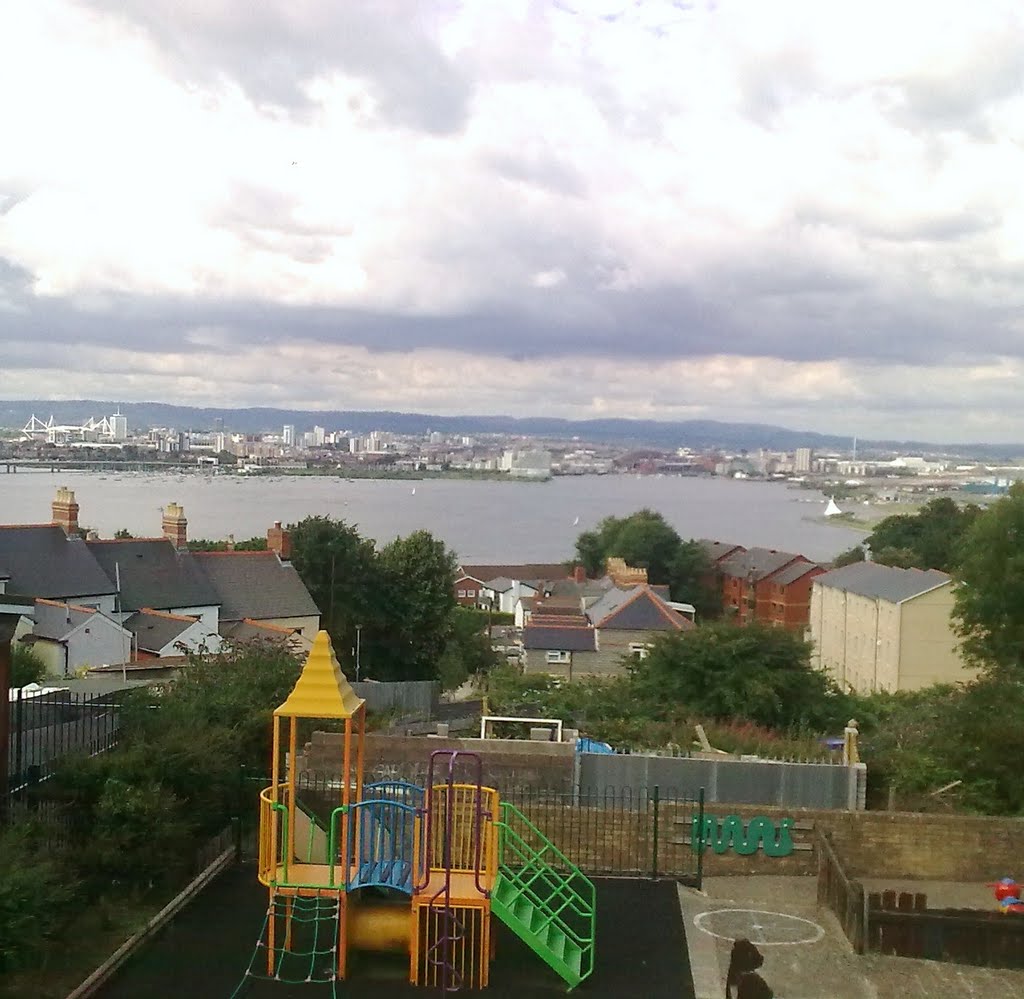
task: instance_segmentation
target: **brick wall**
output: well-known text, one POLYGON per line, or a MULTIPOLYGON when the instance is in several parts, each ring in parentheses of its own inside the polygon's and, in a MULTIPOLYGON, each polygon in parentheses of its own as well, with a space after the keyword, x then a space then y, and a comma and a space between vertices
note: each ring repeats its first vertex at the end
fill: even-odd
MULTIPOLYGON (((419 783, 425 780, 431 751, 453 749, 479 753, 482 757, 484 783, 503 791, 516 787, 548 788, 568 793, 572 786, 575 758, 573 743, 553 743, 516 740, 443 739, 367 733, 365 745, 365 780, 404 779, 419 783)), ((339 773, 342 767, 343 737, 335 733, 315 732, 305 749, 302 769, 326 773, 339 773)))

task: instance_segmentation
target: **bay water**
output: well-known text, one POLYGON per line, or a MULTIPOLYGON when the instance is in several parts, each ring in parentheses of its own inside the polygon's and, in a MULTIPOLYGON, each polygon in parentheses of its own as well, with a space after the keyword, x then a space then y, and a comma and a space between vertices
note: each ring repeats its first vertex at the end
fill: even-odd
POLYGON ((455 479, 391 480, 309 476, 250 476, 227 474, 52 472, 24 471, 0 475, 0 524, 50 522, 50 504, 59 484, 74 489, 80 508, 80 523, 109 538, 121 528, 143 538, 161 535, 161 507, 173 501, 184 505, 191 538, 240 540, 264 534, 276 519, 287 525, 314 513, 341 518, 381 544, 424 527, 443 540, 466 562, 524 562, 557 561, 571 557, 577 535, 609 515, 624 516, 646 507, 661 513, 683 538, 704 538, 798 552, 814 560, 827 560, 864 538, 861 532, 823 520, 826 496, 779 482, 664 476, 624 475, 557 477, 547 482, 481 481, 455 479))

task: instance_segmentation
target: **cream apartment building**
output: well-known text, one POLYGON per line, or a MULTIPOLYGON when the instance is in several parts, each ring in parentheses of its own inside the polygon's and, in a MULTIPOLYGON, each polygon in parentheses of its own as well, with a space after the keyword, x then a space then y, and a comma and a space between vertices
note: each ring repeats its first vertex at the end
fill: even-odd
POLYGON ((860 692, 911 690, 939 683, 954 683, 970 679, 974 674, 965 668, 958 652, 958 640, 952 629, 953 579, 939 570, 901 569, 864 561, 829 571, 814 579, 810 607, 810 636, 814 646, 812 663, 830 674, 842 688, 860 692))

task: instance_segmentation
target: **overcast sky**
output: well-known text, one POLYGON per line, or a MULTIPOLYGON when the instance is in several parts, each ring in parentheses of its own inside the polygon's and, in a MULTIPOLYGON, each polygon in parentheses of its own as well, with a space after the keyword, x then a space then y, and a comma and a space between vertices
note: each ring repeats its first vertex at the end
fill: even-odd
POLYGON ((0 396, 150 400, 201 405, 258 405, 585 417, 748 420, 861 436, 1024 442, 1024 7, 1019 0, 694 0, 522 0, 92 0, 6 0, 0 21, 0 396))

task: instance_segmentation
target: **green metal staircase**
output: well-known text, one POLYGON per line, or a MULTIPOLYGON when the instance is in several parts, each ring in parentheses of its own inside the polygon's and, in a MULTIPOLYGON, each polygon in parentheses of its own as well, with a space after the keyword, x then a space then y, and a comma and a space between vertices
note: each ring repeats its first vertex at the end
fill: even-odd
POLYGON ((595 889, 593 883, 533 825, 525 815, 508 802, 501 802, 498 823, 499 872, 491 898, 492 913, 514 932, 573 989, 593 972, 595 932, 595 889))

